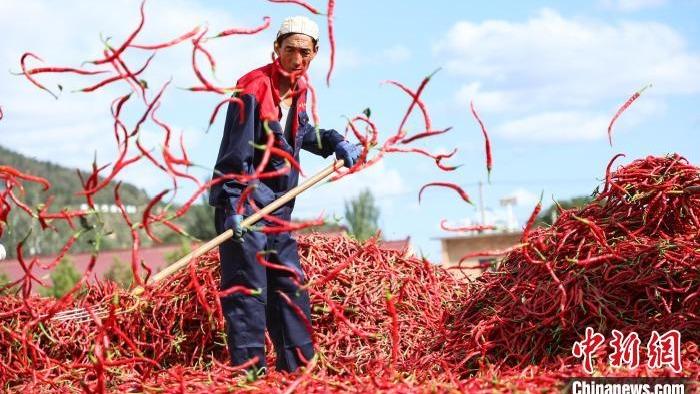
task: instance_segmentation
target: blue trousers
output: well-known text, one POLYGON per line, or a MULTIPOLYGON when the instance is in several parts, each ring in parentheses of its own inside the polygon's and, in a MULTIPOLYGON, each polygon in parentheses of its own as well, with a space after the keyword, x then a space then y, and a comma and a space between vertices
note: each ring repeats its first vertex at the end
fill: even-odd
MULTIPOLYGON (((288 232, 268 235, 260 232, 250 231, 244 235, 242 242, 228 240, 219 247, 221 263, 220 269, 222 290, 238 285, 261 290, 261 295, 248 296, 241 294, 233 294, 221 299, 223 312, 226 320, 228 348, 233 366, 240 365, 257 356, 258 360, 256 368, 266 367, 265 352, 265 333, 266 327, 273 343, 277 357, 276 366, 278 370, 291 372, 304 365, 303 359, 310 360, 314 354, 312 340, 305 323, 295 310, 280 296, 280 292, 284 293, 303 313, 310 323, 310 301, 307 291, 299 291, 290 273, 265 267, 257 261, 256 254, 260 251, 271 251, 263 257, 269 262, 287 267, 295 271, 302 284, 305 280, 298 254, 296 242, 288 232)), ((217 208, 215 212, 215 223, 218 234, 223 232, 226 213, 225 209, 217 208)), ((291 208, 285 206, 275 212, 275 216, 285 220, 290 220, 291 208)), ((268 224, 261 221, 259 225, 268 224)))

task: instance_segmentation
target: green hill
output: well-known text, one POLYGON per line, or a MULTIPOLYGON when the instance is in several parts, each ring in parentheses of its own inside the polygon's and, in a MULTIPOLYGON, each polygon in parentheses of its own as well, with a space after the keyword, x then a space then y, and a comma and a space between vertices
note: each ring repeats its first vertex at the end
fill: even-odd
MULTIPOLYGON (((83 233, 71 250, 71 253, 93 250, 97 241, 101 250, 122 249, 129 248, 132 242, 130 230, 119 213, 115 211, 113 194, 116 183, 112 182, 93 197, 98 211, 92 214, 81 224, 79 220, 75 220, 76 229, 72 229, 63 219, 52 223, 56 227, 55 231, 41 229, 37 220, 31 218, 12 203, 12 209, 8 217, 6 229, 0 241, 6 247, 9 257, 14 257, 16 245, 28 235, 24 250, 24 255, 49 255, 57 253, 70 237, 82 229, 83 233)), ((49 212, 59 212, 63 209, 77 210, 85 207, 85 197, 77 194, 82 188, 77 169, 72 169, 49 162, 33 159, 0 146, 0 165, 8 165, 26 173, 47 178, 53 186, 47 191, 43 191, 41 186, 30 182, 25 183, 24 194, 15 188, 19 198, 30 207, 34 209, 40 204, 46 203, 50 195, 53 199, 49 212)), ((177 222, 189 232, 200 238, 207 238, 213 235, 211 208, 201 204, 193 207, 188 214, 177 222)), ((125 206, 129 208, 132 222, 140 222, 142 213, 150 198, 144 190, 127 183, 120 185, 120 195, 125 206)), ((179 236, 157 224, 154 228, 165 243, 179 242, 179 236)), ((142 247, 153 244, 141 230, 142 247)), ((81 172, 85 179, 88 174, 81 172)))

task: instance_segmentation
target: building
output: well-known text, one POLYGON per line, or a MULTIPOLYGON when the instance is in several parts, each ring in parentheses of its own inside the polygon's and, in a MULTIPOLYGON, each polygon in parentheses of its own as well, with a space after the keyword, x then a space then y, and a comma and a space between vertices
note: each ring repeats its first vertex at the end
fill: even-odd
POLYGON ((409 257, 414 254, 410 243, 410 235, 404 239, 398 240, 384 240, 380 241, 380 247, 384 249, 392 250, 396 250, 404 253, 404 257, 409 257))
POLYGON ((458 269, 460 260, 465 256, 473 253, 490 251, 491 252, 503 251, 518 244, 522 236, 522 232, 488 232, 479 234, 444 237, 438 238, 441 242, 442 254, 441 265, 458 278, 463 279, 467 277, 472 279, 480 276, 483 272, 491 267, 498 260, 499 256, 478 256, 467 258, 461 263, 461 269, 458 269))
MULTIPOLYGON (((152 270, 152 273, 156 273, 167 266, 166 255, 178 251, 181 245, 164 245, 161 246, 139 249, 139 258, 145 266, 152 270)), ((129 266, 131 265, 131 249, 126 250, 121 250, 103 251, 99 253, 98 257, 89 280, 93 280, 96 277, 102 280, 105 274, 116 261, 129 266)), ((12 282, 24 276, 24 272, 21 265, 17 259, 3 261, 0 265, 0 272, 4 273, 12 282)), ((67 256, 74 265, 78 272, 82 273, 86 271, 92 255, 91 253, 80 253, 67 256)), ((44 268, 37 263, 31 270, 33 275, 42 280, 49 286, 51 283, 50 275, 51 271, 44 268)), ((29 265, 33 258, 37 258, 41 264, 45 265, 51 263, 55 257, 52 256, 33 256, 24 258, 25 263, 29 265)), ((39 285, 35 283, 32 288, 33 293, 37 293, 39 285)), ((139 266, 140 273, 146 273, 143 267, 139 266)))

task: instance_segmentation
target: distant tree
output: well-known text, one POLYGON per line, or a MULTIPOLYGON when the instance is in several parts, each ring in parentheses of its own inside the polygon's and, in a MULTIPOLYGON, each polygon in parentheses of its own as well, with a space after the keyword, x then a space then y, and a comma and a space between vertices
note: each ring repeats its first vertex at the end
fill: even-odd
POLYGON ((374 197, 369 189, 365 189, 356 197, 350 201, 345 203, 345 218, 349 227, 349 235, 361 242, 364 242, 375 234, 379 228, 378 221, 380 212, 375 203, 374 197))
POLYGON ((123 288, 129 288, 133 281, 133 273, 130 266, 117 257, 115 256, 112 264, 102 278, 114 282, 118 284, 123 288))
POLYGON ((5 272, 0 272, 0 296, 4 295, 8 295, 12 293, 16 292, 16 289, 9 288, 7 289, 1 289, 5 286, 11 282, 10 279, 5 272))
POLYGON ((175 263, 179 259, 187 254, 191 252, 192 248, 191 247, 191 243, 185 239, 182 240, 180 248, 171 251, 165 254, 165 259, 168 265, 175 263))
POLYGON ((64 257, 56 266, 50 275, 52 285, 48 287, 39 289, 40 294, 46 297, 50 297, 59 298, 65 294, 79 281, 82 276, 81 274, 76 268, 74 264, 68 257, 64 257))
POLYGON ((208 240, 217 236, 214 224, 214 208, 210 206, 204 201, 199 204, 192 205, 186 215, 186 219, 187 223, 184 229, 192 236, 200 240, 208 240))
MULTIPOLYGON (((537 225, 552 225, 554 221, 555 221, 559 214, 559 209, 556 204, 553 204, 545 210, 540 213, 536 222, 537 225)), ((590 196, 578 196, 571 199, 558 201, 559 206, 563 209, 579 208, 588 204, 594 199, 590 196)))

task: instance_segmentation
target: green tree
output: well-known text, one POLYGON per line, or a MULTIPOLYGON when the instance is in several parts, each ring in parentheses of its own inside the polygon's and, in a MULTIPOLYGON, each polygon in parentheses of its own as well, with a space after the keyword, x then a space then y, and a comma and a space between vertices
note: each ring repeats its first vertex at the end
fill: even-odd
POLYGON ((118 284, 123 288, 129 288, 133 281, 133 273, 130 266, 117 257, 114 257, 112 265, 109 267, 108 271, 104 274, 103 278, 110 281, 114 282, 118 284))
POLYGON ((558 208, 557 204, 563 209, 580 208, 590 203, 594 198, 590 196, 578 196, 571 199, 558 201, 550 206, 545 210, 541 212, 537 219, 536 224, 539 225, 552 225, 560 213, 560 209, 558 208))
POLYGON ((64 257, 56 266, 50 275, 52 285, 49 287, 39 289, 39 292, 42 296, 49 297, 59 298, 65 294, 81 279, 82 275, 76 268, 73 262, 68 257, 64 257))
POLYGON ((16 288, 12 289, 14 288, 2 289, 2 288, 10 283, 11 283, 10 279, 5 272, 0 271, 0 296, 7 295, 14 293, 16 293, 16 288))
POLYGON ((363 242, 375 235, 378 229, 379 209, 376 205, 373 195, 369 189, 365 189, 356 197, 345 204, 345 218, 349 227, 349 234, 358 241, 363 242))
POLYGON ((187 254, 191 252, 192 248, 190 242, 183 238, 180 248, 172 250, 172 251, 165 254, 165 259, 168 266, 174 263, 179 259, 187 254))
POLYGON ((186 215, 186 219, 187 223, 185 229, 188 234, 200 240, 208 240, 217 236, 214 223, 214 208, 210 206, 205 202, 204 203, 192 205, 186 215))

